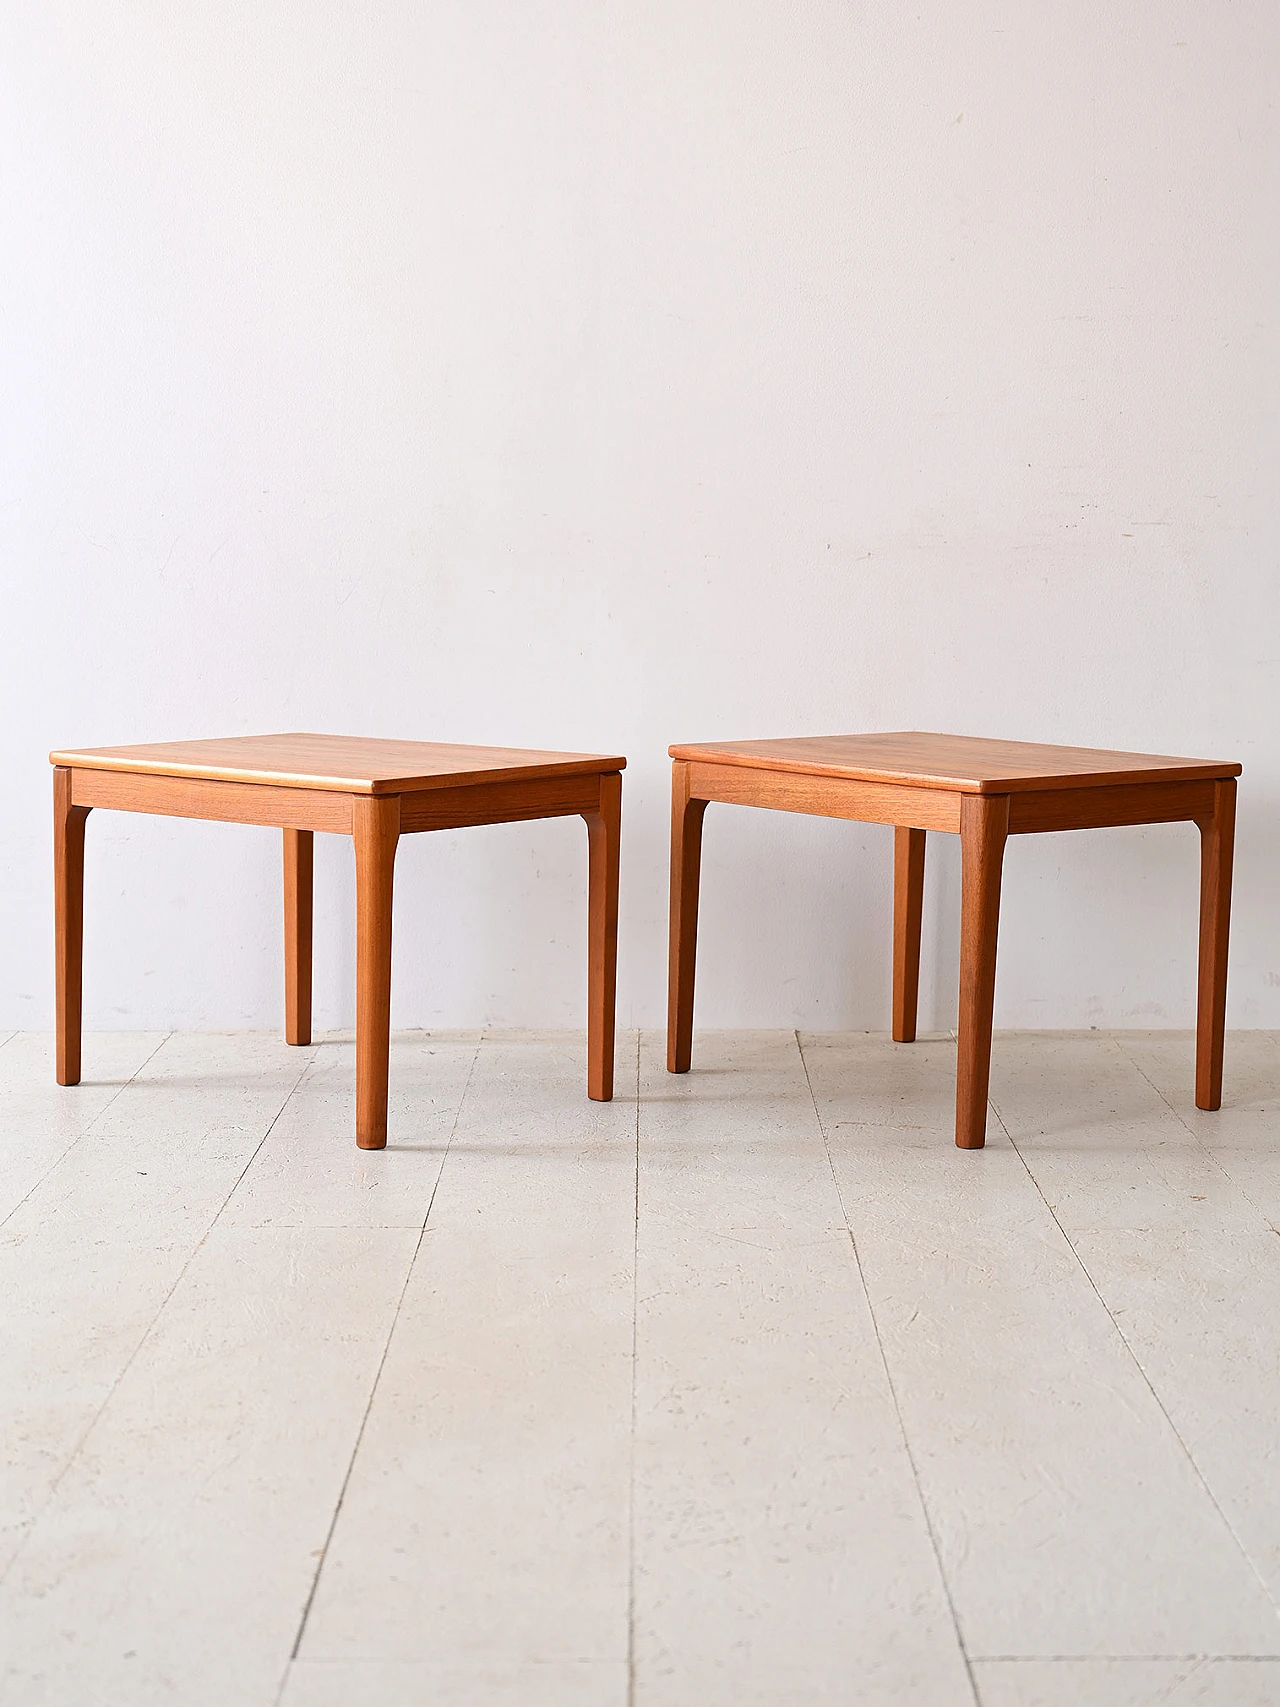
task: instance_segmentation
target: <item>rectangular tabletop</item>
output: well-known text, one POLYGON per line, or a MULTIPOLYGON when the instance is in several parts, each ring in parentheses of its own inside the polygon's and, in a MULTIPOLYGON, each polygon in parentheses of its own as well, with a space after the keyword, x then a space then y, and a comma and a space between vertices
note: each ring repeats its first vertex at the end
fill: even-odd
POLYGON ((1238 763, 910 731, 824 736, 670 746, 672 759, 712 764, 722 763, 766 770, 975 794, 1001 794, 1035 790, 1225 778, 1241 774, 1238 763))
POLYGON ((307 733, 282 733, 51 752, 50 763, 67 768, 266 785, 367 795, 398 793, 498 781, 525 781, 622 771, 625 757, 307 733))

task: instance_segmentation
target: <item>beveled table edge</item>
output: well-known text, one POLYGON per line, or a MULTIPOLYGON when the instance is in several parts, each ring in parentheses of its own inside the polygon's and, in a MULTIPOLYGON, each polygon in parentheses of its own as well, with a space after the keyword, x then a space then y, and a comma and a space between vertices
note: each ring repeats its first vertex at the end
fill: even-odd
POLYGON ((501 781, 536 782, 552 778, 615 773, 626 769, 626 756, 583 754, 555 762, 525 766, 501 766, 420 776, 411 774, 388 779, 337 778, 317 774, 274 772, 238 766, 184 765, 180 763, 141 759, 130 761, 83 750, 55 749, 48 754, 50 766, 70 769, 95 770, 160 779, 176 778, 376 796, 484 784, 501 781))

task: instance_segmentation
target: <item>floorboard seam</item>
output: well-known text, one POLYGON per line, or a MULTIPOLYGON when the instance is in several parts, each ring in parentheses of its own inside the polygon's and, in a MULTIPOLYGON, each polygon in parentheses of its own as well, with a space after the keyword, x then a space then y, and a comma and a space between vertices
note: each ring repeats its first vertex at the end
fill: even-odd
POLYGON ((64 1162, 71 1153, 92 1131, 118 1099, 175 1033, 171 1032, 164 1034, 156 1046, 121 1085, 82 1131, 77 1135, 51 1164, 23 1197, 7 1214, 0 1218, 0 1227, 4 1226, 64 1162))
POLYGON ((268 1125, 262 1137, 235 1180, 200 1241, 201 1246, 217 1225, 245 1177, 257 1159, 274 1129, 315 1064, 316 1056, 314 1046, 306 1046, 310 1052, 292 1085, 287 1092, 279 1108, 268 1125))
POLYGON ((1121 1342, 1210 1502, 1259 1584, 1268 1603, 1280 1615, 1280 1608, 1265 1579, 1216 1496, 1128 1338, 1089 1271, 1074 1241, 1061 1222, 1054 1207, 1049 1203, 1035 1175, 996 1107, 990 1106, 1000 1126, 1081 1271, 1105 1312, 1121 1342))
POLYGON ((22 1540, 0 1576, 0 1583, 4 1583, 24 1552, 42 1517, 56 1496, 57 1492, 141 1351, 151 1336, 170 1301, 218 1222, 229 1201, 281 1117, 307 1068, 305 1064, 294 1083, 285 1094, 257 1144, 212 1218, 188 1254, 179 1271, 93 1415, 80 1434, 60 1471, 50 1486, 39 1511, 34 1515, 22 1540))
POLYGON ((1127 1063, 1131 1065, 1196 1142, 1199 1149, 1256 1212, 1264 1225, 1277 1232, 1275 1222, 1260 1205, 1256 1204, 1245 1187, 1239 1182, 1213 1149, 1204 1143, 1203 1137, 1196 1127, 1171 1100, 1127 1050, 1119 1037, 1113 1037, 1112 1041, 1127 1063))
POLYGON ((636 1456, 638 1397, 638 1254, 640 1199, 641 1053, 644 1033, 637 1028, 636 1047, 636 1088, 635 1133, 632 1335, 631 1412, 628 1511, 628 1568, 626 1702, 628 1707, 635 1707, 636 1684, 635 1675, 636 1483, 636 1456))
POLYGON ((483 1034, 476 1043, 472 1061, 455 1113, 438 1172, 434 1181, 412 1255, 406 1267, 404 1280, 398 1296, 365 1406, 301 1615, 296 1634, 276 1696, 277 1707, 287 1686, 290 1667, 299 1657, 300 1648, 369 1418, 407 1291, 424 1241, 429 1219, 470 1087, 484 1039, 483 1034))
POLYGON ((816 1099, 799 1030, 794 1035, 805 1078, 845 1225, 905 1452, 952 1624, 955 1637, 967 1677, 974 1707, 981 1705, 971 1659, 966 1647, 950 1585, 944 1569, 938 1540, 908 1435, 897 1391, 889 1365, 856 1238, 850 1223, 827 1133, 816 1099))

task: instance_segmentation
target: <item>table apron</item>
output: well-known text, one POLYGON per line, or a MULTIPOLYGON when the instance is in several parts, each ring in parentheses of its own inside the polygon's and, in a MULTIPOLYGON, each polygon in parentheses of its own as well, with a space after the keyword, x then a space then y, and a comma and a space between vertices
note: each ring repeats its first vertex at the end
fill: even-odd
POLYGON ((1010 794, 1009 834, 1013 834, 1211 819, 1214 813, 1215 781, 1196 780, 1022 791, 1010 794))
POLYGON ((959 832, 961 794, 955 791, 768 770, 763 768, 691 761, 688 765, 689 796, 695 799, 939 831, 959 832))
POLYGON ((599 811, 602 773, 595 774, 478 784, 405 792, 400 797, 400 829, 402 834, 591 813, 599 811))
POLYGON ((160 776, 149 774, 73 768, 71 774, 71 803, 78 806, 283 828, 350 834, 352 827, 351 795, 338 792, 207 779, 160 776))

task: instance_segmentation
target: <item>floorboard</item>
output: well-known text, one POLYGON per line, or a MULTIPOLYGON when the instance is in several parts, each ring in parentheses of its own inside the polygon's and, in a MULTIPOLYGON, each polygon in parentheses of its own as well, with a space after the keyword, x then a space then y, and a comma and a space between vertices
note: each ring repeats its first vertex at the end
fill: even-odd
POLYGON ((1193 1039, 1178 1033, 998 1034, 987 1149, 954 1149, 954 1039, 700 1033, 690 1075, 666 1075, 659 1037, 620 1037, 616 1101, 588 1103, 580 1035, 398 1033, 392 1044, 391 1146, 368 1155, 353 1146, 353 1046, 343 1035, 298 1050, 262 1034, 90 1035, 81 1087, 55 1087, 50 1039, 19 1033, 0 1041, 0 1707, 404 1707, 438 1699, 452 1707, 1075 1707, 1280 1707, 1280 1461, 1274 1421, 1280 1370, 1280 1034, 1231 1034, 1222 1111, 1193 1109, 1193 1039))

